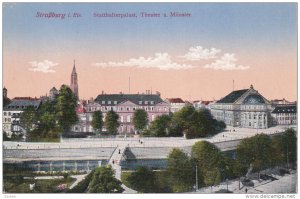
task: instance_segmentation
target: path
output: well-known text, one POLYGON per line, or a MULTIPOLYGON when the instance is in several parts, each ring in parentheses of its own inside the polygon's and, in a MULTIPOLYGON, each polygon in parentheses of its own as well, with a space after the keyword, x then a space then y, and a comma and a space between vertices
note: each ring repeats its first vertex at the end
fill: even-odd
MULTIPOLYGON (((121 145, 122 146, 117 146, 116 150, 115 150, 110 159, 108 163, 109 164, 111 165, 115 172, 115 177, 119 180, 121 181, 121 176, 122 170, 120 165, 122 158, 123 155, 128 145, 126 142, 121 145)), ((136 191, 129 188, 123 184, 122 183, 122 188, 124 189, 123 193, 131 194, 133 193, 137 193, 136 191)))
POLYGON ((70 189, 74 188, 77 184, 85 178, 89 173, 81 175, 73 175, 70 177, 75 178, 76 178, 76 181, 69 187, 70 189))

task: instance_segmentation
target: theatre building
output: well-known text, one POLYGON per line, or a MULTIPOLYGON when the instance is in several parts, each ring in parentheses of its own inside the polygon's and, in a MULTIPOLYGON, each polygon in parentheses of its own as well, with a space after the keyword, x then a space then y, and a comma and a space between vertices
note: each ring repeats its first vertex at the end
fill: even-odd
POLYGON ((261 129, 270 127, 272 123, 271 118, 271 114, 272 108, 270 102, 265 98, 256 90, 251 85, 249 89, 237 90, 230 93, 215 103, 211 105, 211 113, 216 120, 223 121, 227 124, 226 125, 235 127, 250 128, 261 129))

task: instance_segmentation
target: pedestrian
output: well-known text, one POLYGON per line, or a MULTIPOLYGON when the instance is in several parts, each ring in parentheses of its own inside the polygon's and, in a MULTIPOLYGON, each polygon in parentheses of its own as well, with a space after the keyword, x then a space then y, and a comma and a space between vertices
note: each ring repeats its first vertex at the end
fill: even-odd
POLYGON ((142 140, 140 143, 143 144, 142 140))
POLYGON ((114 164, 115 163, 113 159, 112 163, 114 164))
POLYGON ((120 150, 119 148, 119 155, 121 151, 120 150))
POLYGON ((224 135, 223 133, 223 137, 224 139, 224 135))
POLYGON ((246 187, 245 192, 246 193, 247 193, 248 189, 246 187))

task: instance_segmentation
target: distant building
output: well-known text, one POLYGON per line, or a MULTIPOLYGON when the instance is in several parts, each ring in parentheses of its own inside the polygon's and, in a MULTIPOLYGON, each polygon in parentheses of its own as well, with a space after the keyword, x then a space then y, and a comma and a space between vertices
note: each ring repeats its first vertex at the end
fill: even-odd
POLYGON ((291 102, 287 101, 284 97, 283 99, 279 99, 271 100, 271 104, 276 106, 277 105, 285 105, 292 104, 296 104, 296 102, 291 102))
POLYGON ((3 98, 7 98, 7 90, 4 86, 3 91, 3 98))
POLYGON ((79 101, 78 85, 78 82, 76 69, 75 65, 75 61, 74 59, 74 64, 71 76, 71 80, 70 87, 73 92, 79 101))
MULTIPOLYGON (((87 104, 83 106, 84 110, 81 111, 77 110, 80 120, 76 128, 78 129, 72 128, 73 131, 78 131, 89 132, 93 131, 93 128, 91 127, 92 115, 94 111, 100 110, 103 114, 103 118, 104 120, 108 111, 112 110, 116 112, 119 116, 120 126, 118 130, 119 133, 134 133, 135 131, 133 123, 133 116, 135 111, 139 109, 144 109, 147 113, 149 122, 151 122, 158 116, 162 115, 169 114, 169 104, 165 102, 161 99, 160 95, 156 94, 147 94, 101 94, 93 101, 90 100, 87 104)), ((105 127, 103 130, 105 131, 105 127)))
POLYGON ((170 112, 172 112, 173 113, 178 111, 183 108, 183 107, 187 105, 187 103, 180 98, 167 98, 165 101, 169 104, 170 108, 170 112))
POLYGON ((209 109, 209 105, 214 101, 208 101, 196 100, 198 101, 193 101, 193 105, 196 110, 205 109, 209 109))
POLYGON ((297 123, 297 105, 295 104, 280 104, 275 107, 275 108, 271 113, 271 114, 273 118, 273 124, 276 125, 296 125, 297 123))
POLYGON ((58 95, 59 91, 54 87, 49 91, 49 98, 50 100, 54 100, 57 95, 58 95))
POLYGON ((252 84, 249 89, 237 90, 230 93, 226 96, 211 105, 211 113, 216 120, 224 121, 227 125, 235 127, 252 128, 259 129, 264 128, 268 128, 272 124, 270 112, 272 110, 270 102, 261 95, 258 91, 254 89, 252 84))
POLYGON ((3 112, 3 131, 4 131, 10 136, 14 133, 18 134, 19 133, 25 133, 23 128, 20 125, 20 116, 23 111, 28 107, 32 106, 36 109, 38 109, 42 101, 35 98, 25 97, 15 97, 8 105, 4 107, 3 112))

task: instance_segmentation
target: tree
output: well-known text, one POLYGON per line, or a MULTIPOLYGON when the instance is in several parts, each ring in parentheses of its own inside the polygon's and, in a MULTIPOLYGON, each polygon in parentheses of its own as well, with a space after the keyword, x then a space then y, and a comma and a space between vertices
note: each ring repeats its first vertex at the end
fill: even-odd
POLYGON ((185 106, 179 111, 174 113, 171 124, 172 124, 171 127, 175 127, 176 130, 181 129, 184 134, 186 134, 186 137, 189 138, 205 137, 205 136, 214 134, 219 131, 223 130, 224 126, 224 123, 220 123, 214 119, 213 118, 208 110, 202 110, 198 111, 192 106, 185 106))
POLYGON ((245 169, 249 167, 252 163, 254 170, 259 171, 271 165, 272 163, 272 156, 271 154, 273 153, 272 148, 272 143, 271 139, 268 135, 262 134, 258 134, 254 136, 249 138, 243 139, 240 143, 237 148, 237 159, 240 163, 245 169))
POLYGON ((113 133, 111 134, 116 134, 119 126, 120 124, 118 120, 119 118, 118 114, 112 110, 110 111, 109 111, 106 115, 105 119, 104 124, 108 132, 113 133))
POLYGON ((56 116, 58 120, 58 124, 61 130, 65 133, 69 131, 72 125, 74 125, 78 120, 78 118, 76 112, 77 103, 77 99, 75 95, 69 87, 65 85, 62 85, 59 91, 59 93, 57 97, 57 102, 55 106, 56 112, 56 116))
POLYGON ((199 181, 203 181, 206 185, 212 186, 211 184, 212 180, 214 183, 217 182, 221 175, 220 172, 226 170, 226 164, 224 164, 224 159, 223 155, 219 149, 213 144, 206 141, 200 141, 195 143, 192 147, 192 156, 195 160, 200 170, 199 181), (205 179, 210 175, 213 175, 214 178, 209 179, 205 179))
POLYGON ((120 181, 114 177, 114 172, 110 166, 106 167, 98 167, 95 171, 91 181, 89 185, 89 189, 88 192, 91 193, 121 193, 125 190, 120 186, 122 185, 121 181, 120 181))
POLYGON ((287 163, 285 164, 296 162, 297 158, 297 142, 296 131, 293 129, 287 129, 283 134, 275 136, 272 139, 272 155, 273 165, 279 165, 283 163, 287 163))
POLYGON ((152 193, 156 192, 157 186, 156 180, 155 173, 146 167, 138 167, 137 171, 130 174, 132 175, 128 176, 127 181, 131 187, 139 192, 144 193, 152 193))
POLYGON ((169 154, 167 158, 167 171, 171 180, 169 181, 172 185, 173 192, 183 192, 191 190, 195 182, 193 166, 191 161, 187 154, 185 154, 182 150, 178 149, 173 149, 169 154))
POLYGON ((103 116, 101 111, 96 111, 94 112, 93 112, 91 125, 92 125, 93 128, 97 130, 95 131, 101 131, 103 126, 103 116))
POLYGON ((156 117, 151 123, 149 127, 149 132, 151 136, 162 137, 164 137, 169 136, 170 128, 171 117, 168 115, 163 115, 156 117))
POLYGON ((148 122, 148 115, 146 111, 142 109, 137 109, 134 113, 133 119, 133 123, 136 130, 140 131, 144 129, 147 126, 148 122))
POLYGON ((211 193, 212 191, 212 186, 219 184, 221 181, 221 174, 219 169, 217 168, 213 168, 209 170, 208 169, 205 173, 204 171, 204 181, 205 185, 207 185, 211 187, 211 193))
POLYGON ((33 106, 29 106, 28 108, 27 106, 23 113, 21 113, 20 120, 20 125, 28 132, 33 130, 37 127, 37 123, 38 119, 37 113, 33 106))

